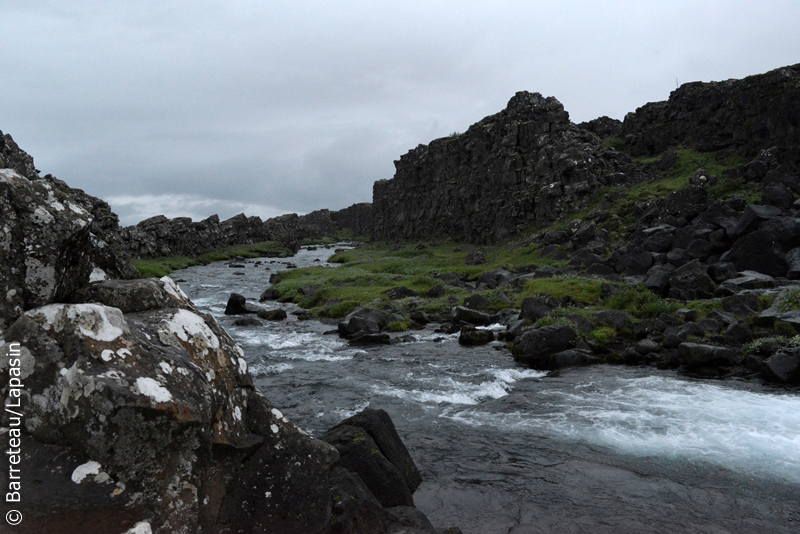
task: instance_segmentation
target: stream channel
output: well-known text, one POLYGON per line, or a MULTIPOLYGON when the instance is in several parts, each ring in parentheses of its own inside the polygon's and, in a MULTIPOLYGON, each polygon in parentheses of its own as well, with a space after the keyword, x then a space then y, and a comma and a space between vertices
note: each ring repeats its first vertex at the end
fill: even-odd
MULTIPOLYGON (((212 314, 243 348, 256 386, 297 425, 316 437, 339 421, 369 406, 388 411, 425 480, 414 495, 415 503, 437 527, 459 526, 465 534, 578 533, 618 534, 637 533, 800 533, 800 392, 770 387, 756 381, 694 379, 658 369, 604 365, 564 370, 555 376, 518 366, 500 343, 472 348, 460 347, 456 335, 436 334, 432 328, 410 332, 419 341, 388 345, 352 347, 336 335, 322 334, 336 327, 314 320, 300 321, 294 316, 259 327, 231 326, 236 317, 224 316, 225 304, 232 291, 256 300, 267 286, 270 274, 292 263, 299 267, 325 265, 332 249, 302 250, 293 258, 237 261, 245 268, 230 268, 227 261, 190 268, 171 274, 199 309, 212 314)), ((295 309, 292 305, 266 301, 261 307, 295 309)))

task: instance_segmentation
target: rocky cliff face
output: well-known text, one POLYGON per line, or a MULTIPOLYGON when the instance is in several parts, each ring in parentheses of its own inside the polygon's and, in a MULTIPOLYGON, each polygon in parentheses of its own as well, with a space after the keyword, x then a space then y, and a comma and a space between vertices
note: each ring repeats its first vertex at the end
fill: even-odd
POLYGON ((325 209, 314 211, 300 217, 300 238, 317 238, 328 237, 335 238, 343 231, 348 231, 355 236, 370 236, 372 232, 372 205, 368 203, 358 203, 338 211, 332 211, 325 209))
POLYGON ((139 274, 126 263, 120 260, 108 244, 115 234, 118 220, 105 202, 72 188, 50 175, 40 177, 34 167, 32 158, 18 148, 9 135, 0 135, 3 141, 2 156, 3 164, 14 166, 0 168, 0 294, 0 329, 17 318, 26 310, 52 302, 66 302, 73 292, 91 281, 109 278, 137 278, 139 274))
POLYGON ((628 152, 634 155, 651 155, 660 153, 670 147, 683 144, 696 146, 698 150, 709 152, 727 149, 733 150, 747 157, 755 157, 760 150, 776 146, 781 163, 794 164, 800 163, 800 65, 793 65, 739 80, 705 83, 687 83, 672 92, 668 101, 647 104, 626 116, 621 131, 628 152))
POLYGON ((552 222, 566 212, 581 208, 589 194, 601 186, 624 183, 640 178, 641 173, 628 156, 603 147, 598 136, 574 125, 558 100, 535 93, 519 92, 511 99, 506 109, 473 125, 463 134, 440 139, 412 150, 395 162, 396 172, 394 179, 376 182, 373 189, 373 236, 380 239, 432 239, 447 238, 474 243, 492 243, 518 232, 535 222, 552 222))

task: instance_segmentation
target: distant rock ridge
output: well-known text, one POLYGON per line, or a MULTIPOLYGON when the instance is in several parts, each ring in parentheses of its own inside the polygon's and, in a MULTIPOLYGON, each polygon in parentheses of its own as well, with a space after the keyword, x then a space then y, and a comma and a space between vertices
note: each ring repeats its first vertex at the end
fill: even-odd
POLYGON ((332 211, 327 209, 317 210, 304 215, 300 216, 300 238, 316 238, 327 237, 336 238, 341 231, 348 230, 355 236, 370 236, 372 232, 372 203, 357 203, 338 211, 332 211))
POLYGON ((248 217, 240 214, 222 222, 216 214, 198 222, 193 222, 191 218, 181 217, 170 219, 162 215, 149 218, 133 226, 120 228, 115 239, 115 245, 124 256, 133 259, 144 259, 171 256, 195 256, 233 245, 250 244, 267 241, 275 241, 294 251, 299 249, 298 237, 300 233, 299 219, 296 214, 288 214, 262 221, 258 216, 248 217))
POLYGON ((380 239, 432 239, 451 238, 458 241, 484 244, 493 243, 520 232, 535 222, 550 223, 566 213, 580 209, 593 191, 600 187, 643 179, 645 175, 628 155, 604 147, 598 136, 571 123, 568 114, 558 100, 535 93, 519 92, 510 100, 506 109, 475 124, 462 134, 439 139, 413 149, 395 162, 396 172, 393 179, 375 182, 373 189, 373 237, 380 239))

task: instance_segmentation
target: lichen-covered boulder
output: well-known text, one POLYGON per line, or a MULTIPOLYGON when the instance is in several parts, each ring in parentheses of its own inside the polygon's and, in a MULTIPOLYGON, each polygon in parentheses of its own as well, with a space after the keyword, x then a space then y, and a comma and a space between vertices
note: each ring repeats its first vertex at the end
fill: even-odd
POLYGON ((48 175, 44 178, 30 179, 9 168, 0 168, 0 330, 11 323, 26 310, 55 301, 65 301, 76 291, 92 281, 116 278, 137 278, 139 274, 126 263, 120 260, 106 242, 107 234, 117 227, 117 218, 103 201, 89 196, 48 175))
MULTIPOLYGON (((29 528, 52 528, 59 532, 79 531, 74 523, 77 516, 85 526, 107 525, 103 532, 123 532, 144 521, 153 532, 220 532, 223 527, 246 527, 248 532, 321 532, 330 518, 330 492, 327 475, 338 456, 333 447, 304 435, 254 390, 242 351, 210 315, 200 314, 170 281, 122 281, 119 294, 139 295, 141 287, 159 288, 148 302, 162 303, 154 306, 127 304, 130 314, 101 303, 51 304, 26 311, 0 338, 2 357, 18 349, 26 397, 22 401, 25 441, 21 467, 37 475, 40 485, 23 487, 22 510, 29 528)), ((14 385, 7 356, 0 359, 0 395, 7 396, 14 385)))

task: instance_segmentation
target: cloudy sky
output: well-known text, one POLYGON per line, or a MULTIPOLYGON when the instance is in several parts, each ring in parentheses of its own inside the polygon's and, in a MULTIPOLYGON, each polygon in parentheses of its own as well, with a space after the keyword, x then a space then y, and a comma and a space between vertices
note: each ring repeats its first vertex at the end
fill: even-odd
POLYGON ((201 219, 217 212, 223 219, 241 212, 265 218, 291 212, 303 213, 321 208, 339 209, 356 202, 370 201, 373 181, 394 176, 393 161, 416 145, 465 129, 485 116, 502 110, 515 91, 528 90, 559 98, 575 123, 605 115, 620 119, 646 102, 666 99, 677 83, 737 78, 800 62, 800 1, 774 1, 415 1, 73 0, 0 0, 0 128, 34 157, 38 168, 109 202, 125 226, 159 213, 201 219))

